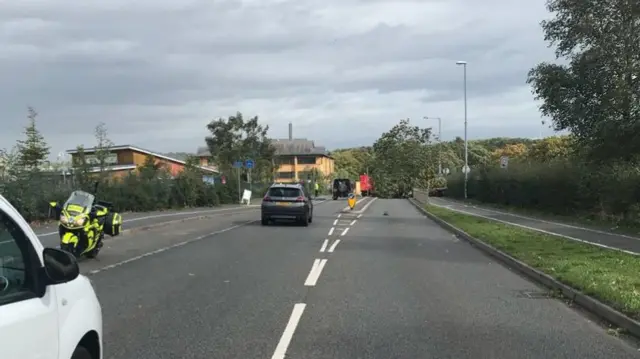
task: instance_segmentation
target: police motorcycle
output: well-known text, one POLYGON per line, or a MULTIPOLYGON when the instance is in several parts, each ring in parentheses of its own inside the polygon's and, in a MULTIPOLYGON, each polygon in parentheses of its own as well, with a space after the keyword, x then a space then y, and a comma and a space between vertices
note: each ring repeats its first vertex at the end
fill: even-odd
MULTIPOLYGON (((60 248, 78 257, 85 256, 89 258, 96 258, 103 245, 104 235, 118 236, 122 228, 122 218, 120 214, 114 211, 111 203, 97 200, 95 195, 81 190, 75 190, 69 197, 65 203, 61 205, 56 202, 50 202, 50 206, 59 220, 58 230, 60 238, 60 248)), ((95 187, 97 191, 97 182, 95 187)))

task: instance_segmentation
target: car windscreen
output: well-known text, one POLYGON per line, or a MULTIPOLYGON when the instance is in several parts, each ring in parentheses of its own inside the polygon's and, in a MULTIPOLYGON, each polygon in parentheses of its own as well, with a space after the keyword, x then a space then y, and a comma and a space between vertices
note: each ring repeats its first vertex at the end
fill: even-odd
POLYGON ((289 197, 296 198, 302 195, 301 191, 297 188, 281 187, 274 187, 269 189, 268 194, 269 197, 289 197))
POLYGON ((344 188, 344 190, 350 190, 351 188, 351 181, 348 179, 337 179, 339 180, 335 180, 333 184, 334 189, 339 189, 344 188))
POLYGON ((349 184, 349 180, 347 179, 335 179, 333 182, 333 186, 336 188, 340 186, 341 183, 348 186, 349 184))

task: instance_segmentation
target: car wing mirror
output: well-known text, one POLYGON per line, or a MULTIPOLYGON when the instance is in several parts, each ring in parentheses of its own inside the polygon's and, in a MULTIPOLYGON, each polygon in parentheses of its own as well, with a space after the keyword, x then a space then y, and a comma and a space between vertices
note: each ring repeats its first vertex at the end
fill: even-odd
POLYGON ((52 285, 66 283, 75 279, 79 276, 80 272, 79 266, 76 258, 70 253, 63 250, 52 248, 45 248, 43 252, 44 271, 46 275, 46 285, 52 285))

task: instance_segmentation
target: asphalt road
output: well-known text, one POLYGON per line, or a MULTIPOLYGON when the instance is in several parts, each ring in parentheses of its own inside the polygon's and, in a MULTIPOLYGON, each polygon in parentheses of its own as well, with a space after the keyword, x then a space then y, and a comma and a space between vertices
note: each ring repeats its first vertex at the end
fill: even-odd
POLYGON ((82 271, 90 275, 103 306, 105 337, 105 359, 161 358, 254 358, 345 359, 368 358, 508 359, 545 358, 637 358, 639 353, 631 344, 609 335, 604 330, 561 302, 553 299, 530 299, 524 292, 539 292, 539 288, 501 266, 423 217, 405 200, 367 200, 361 202, 354 211, 345 211, 346 201, 328 201, 317 205, 313 222, 308 228, 287 224, 261 226, 256 210, 181 223, 117 238, 96 259, 81 262, 82 271))
POLYGON ((557 235, 563 236, 569 239, 584 241, 603 247, 617 249, 640 255, 640 238, 619 233, 612 233, 612 232, 552 221, 500 211, 475 205, 469 205, 458 201, 442 198, 434 197, 430 197, 429 200, 432 204, 467 213, 507 223, 518 225, 527 228, 534 229, 557 235))
MULTIPOLYGON (((232 212, 239 212, 247 210, 255 210, 258 206, 254 204, 250 206, 244 205, 226 205, 210 208, 203 208, 145 212, 123 213, 123 230, 132 230, 141 229, 169 222, 192 219, 203 216, 217 216, 232 212)), ((58 229, 56 224, 50 224, 48 225, 39 227, 34 229, 36 233, 45 247, 56 247, 59 243, 58 229)), ((106 241, 111 240, 108 235, 106 241)))

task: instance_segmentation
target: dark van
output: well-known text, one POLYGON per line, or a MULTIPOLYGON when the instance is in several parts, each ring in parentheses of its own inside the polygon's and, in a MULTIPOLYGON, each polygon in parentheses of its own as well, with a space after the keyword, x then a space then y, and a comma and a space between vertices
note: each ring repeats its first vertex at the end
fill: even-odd
POLYGON ((349 194, 353 191, 353 187, 352 182, 350 179, 343 178, 333 179, 332 194, 333 200, 337 200, 339 198, 347 198, 349 194))

